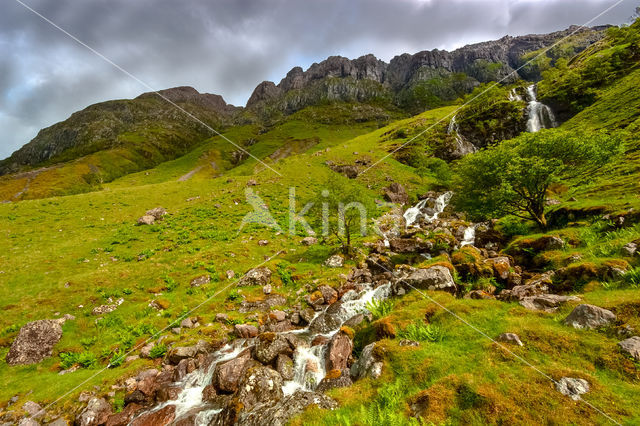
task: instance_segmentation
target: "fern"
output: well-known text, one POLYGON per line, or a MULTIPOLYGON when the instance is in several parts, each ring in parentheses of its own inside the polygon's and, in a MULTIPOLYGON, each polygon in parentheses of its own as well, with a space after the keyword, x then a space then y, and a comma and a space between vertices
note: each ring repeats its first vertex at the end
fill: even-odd
POLYGON ((439 326, 431 324, 425 324, 421 322, 418 322, 408 325, 405 330, 401 330, 398 334, 401 338, 417 341, 422 341, 437 342, 442 341, 444 334, 439 326))
POLYGON ((377 299, 373 299, 366 304, 366 309, 371 313, 374 320, 381 318, 391 313, 395 304, 391 300, 377 299))

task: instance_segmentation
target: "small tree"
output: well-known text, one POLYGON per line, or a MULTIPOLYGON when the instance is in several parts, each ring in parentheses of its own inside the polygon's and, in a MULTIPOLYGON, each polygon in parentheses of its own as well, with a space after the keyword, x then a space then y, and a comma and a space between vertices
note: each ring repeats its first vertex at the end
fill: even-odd
POLYGON ((492 216, 511 215, 536 222, 542 228, 547 228, 547 220, 545 216, 545 198, 549 186, 562 178, 569 179, 580 176, 589 177, 591 173, 605 164, 622 149, 620 139, 601 132, 581 133, 553 130, 543 130, 536 133, 525 133, 514 139, 467 156, 458 165, 455 180, 455 205, 477 219, 484 219, 492 216))
POLYGON ((333 236, 338 242, 343 252, 349 256, 352 252, 353 237, 359 234, 366 235, 368 231, 369 216, 375 212, 375 207, 372 197, 362 188, 355 183, 337 174, 331 176, 322 187, 322 191, 313 201, 314 205, 309 212, 310 222, 315 231, 327 238, 333 236))

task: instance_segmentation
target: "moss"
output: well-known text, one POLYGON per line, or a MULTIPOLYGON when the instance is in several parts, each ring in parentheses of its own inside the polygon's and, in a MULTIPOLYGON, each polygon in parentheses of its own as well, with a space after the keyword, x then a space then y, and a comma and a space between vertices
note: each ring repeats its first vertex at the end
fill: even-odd
POLYGON ((396 328, 389 317, 385 317, 378 320, 373 323, 375 329, 376 335, 378 339, 390 338, 392 339, 396 337, 396 328))
POLYGON ((341 326, 340 331, 341 332, 345 334, 351 339, 353 340, 355 335, 355 332, 351 327, 347 326, 341 326))
POLYGON ((327 372, 326 376, 325 374, 325 379, 331 380, 332 379, 337 379, 341 377, 342 375, 342 374, 341 370, 335 369, 327 372))

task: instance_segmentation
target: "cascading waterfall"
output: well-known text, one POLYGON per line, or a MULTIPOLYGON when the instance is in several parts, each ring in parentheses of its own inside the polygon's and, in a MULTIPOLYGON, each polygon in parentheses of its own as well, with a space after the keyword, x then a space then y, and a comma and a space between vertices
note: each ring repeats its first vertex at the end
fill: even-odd
POLYGON ((432 216, 423 211, 429 199, 420 200, 415 206, 411 207, 405 211, 404 216, 407 227, 413 225, 422 216, 426 220, 430 222, 437 219, 438 215, 442 213, 453 195, 452 192, 445 192, 436 198, 432 216))
POLYGON ((454 134, 457 147, 457 151, 463 155, 467 153, 472 153, 476 151, 476 147, 471 143, 463 139, 459 132, 459 126, 456 120, 456 115, 454 115, 448 125, 447 134, 454 134))
POLYGON ((464 232, 463 239, 461 242, 460 247, 463 247, 467 245, 474 245, 475 241, 476 225, 475 223, 474 225, 467 227, 464 232))
POLYGON ((527 111, 528 116, 527 127, 527 131, 532 132, 537 132, 543 128, 552 128, 557 126, 554 115, 550 107, 542 103, 537 101, 536 89, 536 85, 533 84, 527 87, 528 104, 527 111))
POLYGON ((522 95, 521 97, 520 95, 514 87, 509 93, 509 100, 513 102, 514 101, 523 101, 522 95))

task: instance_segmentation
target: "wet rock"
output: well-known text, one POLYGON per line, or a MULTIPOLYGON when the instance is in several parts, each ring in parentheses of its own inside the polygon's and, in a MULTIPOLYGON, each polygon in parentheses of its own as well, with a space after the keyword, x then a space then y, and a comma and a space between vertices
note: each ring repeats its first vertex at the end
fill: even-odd
POLYGON ((111 405, 103 398, 92 398, 89 402, 86 407, 75 420, 75 424, 78 426, 96 426, 104 424, 112 413, 111 405))
POLYGON ((329 338, 325 337, 327 336, 320 335, 316 335, 318 336, 315 336, 311 343, 311 346, 325 345, 326 344, 329 342, 329 338))
POLYGON ((237 286, 253 286, 255 285, 264 286, 269 283, 272 274, 268 267, 261 267, 259 268, 254 268, 249 271, 238 281, 237 286))
POLYGON ((340 327, 348 314, 345 308, 343 308, 341 300, 339 301, 327 307, 327 309, 312 320, 309 326, 309 330, 313 333, 320 333, 325 334, 340 327))
POLYGON ((587 381, 583 379, 564 377, 556 382, 556 389, 564 395, 568 396, 572 399, 577 401, 581 399, 581 395, 589 391, 590 387, 587 381))
POLYGON ((245 410, 249 410, 258 404, 268 402, 277 401, 283 397, 282 387, 283 383, 282 377, 274 370, 268 367, 262 366, 255 366, 250 368, 245 372, 239 387, 237 395, 237 400, 245 410))
POLYGON ((445 291, 454 294, 457 292, 457 287, 448 268, 438 265, 425 269, 417 269, 410 273, 403 281, 418 289, 445 291))
POLYGON ((234 329, 235 335, 241 338, 255 338, 258 334, 258 330, 255 326, 247 324, 235 324, 234 329))
POLYGON ((499 336, 498 336, 497 340, 503 342, 514 344, 519 346, 523 346, 523 344, 520 339, 518 335, 513 333, 504 333, 499 336))
POLYGON ((317 290, 321 293, 325 304, 330 305, 336 302, 338 298, 338 294, 336 290, 335 290, 331 287, 327 285, 320 285, 317 290))
POLYGON ((303 246, 309 246, 317 244, 318 240, 314 237, 309 236, 304 238, 303 238, 301 242, 303 246))
POLYGON ((332 337, 327 348, 325 356, 326 371, 335 370, 341 371, 347 368, 347 362, 353 349, 353 343, 351 337, 345 332, 341 330, 332 337))
POLYGON ((284 354, 279 354, 276 361, 276 369, 285 381, 293 380, 294 374, 294 363, 292 359, 288 356, 284 354))
POLYGON ((288 341, 287 338, 282 335, 270 332, 260 334, 257 338, 254 355, 256 359, 264 364, 271 364, 279 354, 291 355, 293 354, 293 350, 288 341))
POLYGON ((142 410, 142 406, 135 403, 131 403, 126 405, 124 409, 119 413, 113 414, 108 417, 106 424, 106 426, 127 426, 135 416, 142 410))
POLYGON ((54 345, 58 343, 62 336, 62 328, 59 322, 55 320, 40 320, 25 324, 20 330, 9 351, 6 357, 6 361, 9 365, 28 364, 32 364, 37 363, 51 356, 54 345))
POLYGON ((325 392, 332 389, 336 388, 352 386, 353 382, 350 376, 349 369, 343 371, 337 370, 330 370, 327 374, 322 380, 319 384, 316 389, 317 392, 325 392))
POLYGON ((210 283, 211 280, 210 275, 206 274, 208 275, 203 275, 195 278, 191 280, 190 285, 192 288, 196 288, 206 284, 210 283))
POLYGON ((544 311, 550 313, 555 311, 562 305, 570 301, 576 301, 580 299, 575 296, 566 296, 550 294, 541 294, 543 295, 525 297, 518 303, 527 309, 537 311, 544 311))
POLYGON ((408 195, 404 187, 400 183, 393 182, 389 187, 385 188, 384 193, 386 200, 392 203, 401 204, 403 205, 408 203, 408 195))
POLYGON ((171 424, 175 418, 175 413, 176 409, 175 405, 168 405, 158 410, 146 413, 141 415, 133 420, 130 424, 130 426, 151 426, 166 425, 171 424))
POLYGON ((212 381, 213 386, 219 391, 229 393, 237 392, 239 383, 243 376, 245 370, 249 364, 251 357, 251 349, 249 348, 243 351, 235 358, 231 360, 217 364, 214 371, 212 381))
POLYGON ((367 377, 374 379, 377 379, 382 373, 383 364, 376 353, 375 348, 375 343, 371 343, 364 348, 359 359, 351 366, 350 373, 355 380, 367 377))
POLYGON ((300 317, 305 323, 309 323, 313 320, 316 315, 316 312, 311 308, 307 308, 299 312, 300 317))
POLYGON ((325 261, 325 265, 332 268, 342 267, 344 262, 344 258, 340 255, 334 255, 330 257, 325 261))
POLYGON ((629 338, 618 343, 622 351, 628 354, 633 357, 636 361, 640 361, 640 337, 636 336, 632 336, 634 337, 629 338))
POLYGON ((564 321, 564 324, 579 329, 593 329, 605 326, 611 324, 616 318, 615 314, 608 310, 593 305, 585 304, 577 306, 564 321))

